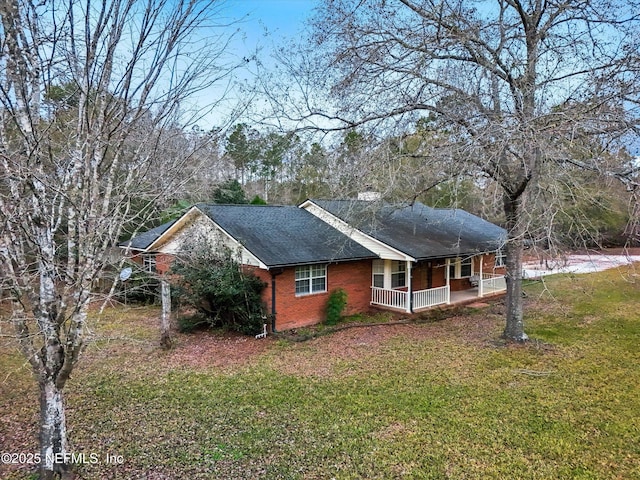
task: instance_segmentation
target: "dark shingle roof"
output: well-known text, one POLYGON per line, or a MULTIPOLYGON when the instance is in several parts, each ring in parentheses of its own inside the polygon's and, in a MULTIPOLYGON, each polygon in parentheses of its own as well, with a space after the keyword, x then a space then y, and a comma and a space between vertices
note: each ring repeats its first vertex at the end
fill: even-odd
POLYGON ((119 243, 119 246, 124 247, 129 247, 135 250, 145 250, 178 220, 174 219, 150 230, 138 234, 129 240, 119 243))
POLYGON ((380 202, 374 202, 343 200, 310 200, 314 203, 366 234, 416 259, 440 258, 492 251, 502 246, 506 238, 506 230, 461 209, 436 209, 417 202, 411 205, 392 205, 380 202))
POLYGON ((332 227, 305 210, 292 206, 223 205, 198 204, 197 207, 223 229, 269 267, 274 267, 353 260, 377 257, 374 253, 356 243, 332 227))

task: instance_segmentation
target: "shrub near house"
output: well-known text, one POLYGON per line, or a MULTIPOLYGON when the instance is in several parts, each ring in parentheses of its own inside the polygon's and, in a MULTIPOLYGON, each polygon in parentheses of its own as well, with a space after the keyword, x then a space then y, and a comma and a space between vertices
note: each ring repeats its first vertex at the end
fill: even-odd
POLYGON ((171 267, 171 280, 173 296, 176 304, 190 307, 203 316, 208 326, 225 328, 247 334, 256 334, 261 332, 263 328, 264 308, 261 296, 266 284, 250 272, 245 272, 234 258, 232 251, 224 247, 217 247, 206 241, 200 241, 180 255, 177 256, 171 267))
POLYGON ((341 318, 347 304, 347 293, 343 289, 339 288, 331 292, 327 302, 326 311, 326 318, 325 323, 328 325, 335 325, 341 318))

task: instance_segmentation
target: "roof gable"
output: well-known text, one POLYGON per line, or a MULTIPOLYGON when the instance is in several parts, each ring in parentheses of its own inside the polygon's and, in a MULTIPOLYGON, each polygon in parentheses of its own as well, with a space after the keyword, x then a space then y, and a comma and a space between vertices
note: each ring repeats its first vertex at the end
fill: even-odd
POLYGON ((268 267, 273 267, 344 261, 378 257, 374 253, 353 241, 332 227, 303 209, 293 206, 278 206, 197 204, 197 208, 228 234, 268 267))

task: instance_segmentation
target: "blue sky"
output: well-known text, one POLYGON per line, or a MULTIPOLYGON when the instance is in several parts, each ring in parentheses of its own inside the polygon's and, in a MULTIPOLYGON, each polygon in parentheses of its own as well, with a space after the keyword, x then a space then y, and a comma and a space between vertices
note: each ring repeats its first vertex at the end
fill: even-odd
MULTIPOLYGON (((319 0, 222 0, 219 21, 230 24, 229 33, 237 31, 233 40, 225 53, 235 60, 250 57, 259 50, 258 61, 266 68, 273 64, 271 56, 275 48, 285 44, 287 39, 299 38, 307 18, 311 15, 319 0)), ((224 94, 224 105, 219 105, 198 122, 201 128, 208 129, 218 125, 221 119, 225 117, 235 103, 236 96, 235 89, 227 92, 223 82, 219 85, 208 89, 191 99, 194 105, 207 105, 210 99, 224 94)), ((236 82, 249 84, 255 79, 256 66, 255 62, 249 62, 246 67, 237 71, 234 76, 236 82)))
POLYGON ((262 20, 268 25, 290 30, 307 16, 317 2, 314 0, 228 0, 229 11, 237 12, 241 15, 248 14, 254 20, 262 20))
POLYGON ((237 26, 245 36, 243 42, 249 51, 257 45, 262 45, 266 50, 273 44, 285 38, 295 37, 303 27, 304 22, 311 14, 314 6, 318 3, 314 0, 227 0, 226 12, 231 17, 241 21, 237 26))
MULTIPOLYGON (((282 45, 289 38, 297 38, 304 27, 305 20, 310 17, 320 0, 225 0, 224 7, 224 12, 229 21, 235 21, 234 29, 238 28, 239 34, 233 44, 230 54, 239 57, 251 55, 256 49, 260 48, 260 61, 267 65, 271 63, 269 59, 274 46, 282 45)), ((239 72, 238 81, 250 80, 251 74, 251 68, 244 72, 239 72)), ((633 155, 640 155, 640 144, 631 146, 633 155)), ((213 125, 202 125, 206 128, 213 125)), ((215 123, 214 119, 211 123, 215 123)))

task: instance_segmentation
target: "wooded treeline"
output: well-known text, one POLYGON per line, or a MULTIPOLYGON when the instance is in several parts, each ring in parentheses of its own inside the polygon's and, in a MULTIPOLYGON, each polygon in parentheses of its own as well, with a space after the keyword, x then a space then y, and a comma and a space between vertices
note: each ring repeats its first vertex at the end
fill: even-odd
MULTIPOLYGON (((176 151, 190 143, 206 144, 206 149, 199 149, 186 181, 168 195, 154 200, 157 213, 148 225, 153 226, 175 217, 196 202, 298 204, 308 198, 354 198, 365 189, 380 192, 385 200, 392 202, 412 202, 417 200, 434 207, 463 209, 504 226, 504 219, 498 185, 481 172, 473 169, 459 170, 460 160, 455 157, 466 153, 455 151, 455 138, 444 131, 438 131, 436 120, 428 117, 420 120, 403 136, 381 139, 361 133, 354 129, 334 135, 331 142, 326 136, 322 143, 303 133, 258 129, 241 122, 213 141, 205 142, 213 134, 193 131, 176 134, 176 151)), ((637 214, 634 192, 616 179, 565 164, 548 173, 558 180, 529 200, 528 238, 539 247, 561 250, 636 245, 640 239, 634 222, 637 214)), ((636 160, 626 150, 607 154, 608 160, 618 168, 632 168, 636 160)), ((134 223, 125 235, 140 226, 134 223)))

